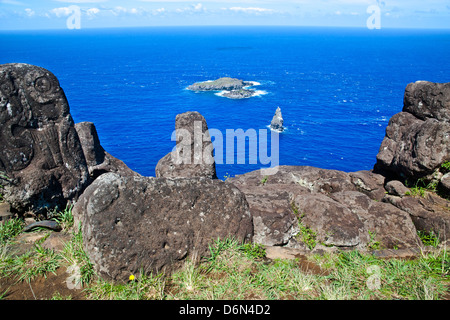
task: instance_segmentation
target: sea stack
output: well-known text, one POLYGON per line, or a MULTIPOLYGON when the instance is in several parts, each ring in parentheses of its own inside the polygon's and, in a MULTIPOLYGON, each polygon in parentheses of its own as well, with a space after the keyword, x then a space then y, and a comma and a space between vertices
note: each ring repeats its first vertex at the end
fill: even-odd
POLYGON ((281 110, 278 106, 275 113, 270 125, 270 129, 275 131, 282 132, 284 131, 282 113, 281 115, 281 110))

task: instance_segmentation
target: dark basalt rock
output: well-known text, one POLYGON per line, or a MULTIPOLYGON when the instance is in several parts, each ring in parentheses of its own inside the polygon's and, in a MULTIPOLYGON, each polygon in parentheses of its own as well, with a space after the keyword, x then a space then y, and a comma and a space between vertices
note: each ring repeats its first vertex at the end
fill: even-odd
POLYGON ((403 112, 409 112, 419 119, 424 120, 432 118, 441 121, 450 122, 450 83, 436 83, 425 81, 416 81, 418 82, 408 84, 405 90, 403 112))
POLYGON ((193 259, 208 256, 209 246, 214 240, 233 237, 240 241, 251 241, 253 232, 252 218, 244 195, 235 187, 221 181, 203 178, 189 179, 172 179, 144 177, 122 177, 113 173, 106 173, 97 178, 85 191, 73 209, 76 227, 81 221, 84 247, 97 272, 105 278, 126 282, 130 274, 136 274, 142 270, 146 273, 157 273, 164 270, 168 272, 177 267, 188 257, 193 259))
POLYGON ((114 172, 124 176, 139 176, 141 175, 132 170, 122 161, 114 157, 103 149, 100 142, 95 125, 91 122, 82 122, 75 124, 75 128, 78 134, 86 160, 90 176, 92 180, 104 173, 110 172, 114 172))
POLYGON ((204 177, 212 179, 216 179, 215 161, 213 155, 213 146, 205 118, 199 112, 186 112, 176 116, 175 124, 176 136, 176 145, 175 150, 169 153, 158 161, 155 171, 156 177, 175 178, 181 178, 204 177))
POLYGON ((56 77, 49 71, 39 67, 26 64, 0 64, 0 171, 7 179, 2 180, 4 197, 6 201, 10 203, 13 210, 23 212, 31 208, 37 212, 57 206, 61 208, 65 207, 67 201, 77 198, 89 182, 88 170, 82 148, 69 111, 69 106, 63 90, 60 86, 56 77))
POLYGON ((386 134, 379 151, 375 168, 377 172, 390 176, 394 179, 407 180, 412 183, 422 178, 430 180, 443 163, 450 160, 450 83, 443 84, 420 81, 408 85, 405 91, 403 111, 393 116, 390 120, 386 130, 386 134))
POLYGON ((390 203, 397 207, 403 211, 408 213, 412 219, 417 230, 429 233, 433 232, 443 242, 447 240, 450 232, 450 201, 442 198, 432 193, 426 192, 424 196, 408 196, 400 197, 391 195, 387 195, 382 201, 390 203))
POLYGON ((379 203, 380 189, 384 190, 383 185, 384 180, 379 175, 369 172, 346 173, 341 171, 302 166, 279 166, 276 174, 264 177, 260 170, 230 178, 225 182, 235 184, 246 196, 254 222, 254 241, 266 245, 284 246, 294 248, 305 248, 306 244, 302 240, 299 223, 316 234, 316 246, 313 250, 333 250, 333 248, 342 248, 366 250, 371 240, 371 234, 376 234, 376 239, 384 248, 403 248, 420 245, 415 231, 415 227, 408 213, 403 211, 388 203, 379 203))

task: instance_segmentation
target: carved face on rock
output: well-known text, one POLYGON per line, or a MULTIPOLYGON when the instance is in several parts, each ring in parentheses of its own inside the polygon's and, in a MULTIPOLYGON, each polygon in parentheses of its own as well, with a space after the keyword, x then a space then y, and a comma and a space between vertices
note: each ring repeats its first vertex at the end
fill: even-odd
POLYGON ((33 136, 37 134, 46 126, 51 126, 69 114, 69 107, 63 91, 60 87, 57 78, 50 72, 42 68, 25 64, 7 64, 0 66, 0 140, 2 144, 2 149, 0 155, 0 169, 7 172, 22 169, 28 166, 33 158, 36 141, 33 136))
MULTIPOLYGON (((34 184, 41 192, 49 185, 55 185, 67 195, 77 188, 79 176, 84 176, 85 162, 78 136, 76 133, 66 97, 56 77, 48 70, 32 65, 15 63, 0 65, 0 171, 5 173, 9 177, 16 180, 26 182, 26 188, 32 189, 30 185, 34 184)), ((28 189, 24 192, 30 194, 28 189)))

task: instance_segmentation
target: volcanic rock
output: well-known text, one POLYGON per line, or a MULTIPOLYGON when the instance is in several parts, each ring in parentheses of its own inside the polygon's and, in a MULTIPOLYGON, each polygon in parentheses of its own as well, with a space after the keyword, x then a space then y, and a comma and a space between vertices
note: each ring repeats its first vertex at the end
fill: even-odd
POLYGON ((244 195, 235 187, 222 181, 203 178, 189 179, 171 179, 133 176, 123 177, 113 173, 106 173, 97 178, 86 190, 72 210, 77 226, 81 221, 84 247, 97 272, 104 278, 126 282, 130 274, 169 271, 177 267, 187 258, 194 259, 209 255, 209 245, 215 240, 233 237, 239 241, 251 241, 253 232, 252 218, 244 195))
POLYGON ((93 180, 104 173, 111 172, 117 173, 123 176, 133 175, 140 176, 138 173, 132 170, 122 161, 114 157, 104 150, 100 143, 100 142, 95 125, 91 122, 83 122, 75 124, 75 128, 78 134, 86 160, 90 176, 93 180))
POLYGON ((412 196, 398 197, 390 195, 387 195, 383 201, 391 203, 403 211, 409 214, 417 230, 429 233, 432 232, 439 237, 440 241, 446 241, 450 232, 450 201, 440 197, 435 194, 427 191, 424 196, 412 196))
POLYGON ((403 111, 395 115, 390 119, 385 136, 377 156, 376 171, 385 175, 390 175, 393 179, 408 180, 411 184, 422 178, 430 181, 433 175, 441 166, 444 162, 450 160, 450 83, 440 84, 421 81, 408 85, 405 91, 403 111))
POLYGON ((280 132, 284 131, 282 114, 281 113, 281 109, 278 107, 272 120, 270 125, 270 129, 280 132))
POLYGON ((416 81, 418 82, 408 84, 405 90, 403 111, 411 113, 416 117, 422 120, 433 118, 440 121, 450 122, 450 83, 436 83, 425 81, 416 81))
POLYGON ((396 196, 402 197, 408 194, 409 191, 410 193, 410 189, 405 186, 404 185, 402 182, 395 180, 391 180, 393 181, 389 181, 385 186, 385 188, 388 194, 396 196))
POLYGON ((76 199, 87 185, 89 181, 88 169, 79 138, 69 111, 69 106, 63 90, 60 86, 56 77, 48 70, 32 65, 15 63, 0 65, 0 172, 8 178, 3 180, 5 200, 10 203, 13 210, 23 213, 31 208, 36 212, 44 211, 46 208, 65 207, 68 200, 76 199))
POLYGON ((254 220, 254 241, 265 245, 298 248, 305 248, 306 244, 301 229, 310 230, 314 237, 315 246, 312 250, 333 250, 333 248, 350 248, 363 250, 367 249, 373 236, 385 248, 401 248, 420 245, 414 225, 408 213, 388 203, 382 203, 378 200, 384 181, 379 175, 369 172, 346 173, 341 171, 299 166, 280 166, 274 175, 264 176, 260 170, 251 172, 228 179, 225 182, 234 184, 245 194, 254 220))
POLYGON ((199 112, 184 112, 186 113, 176 115, 175 126, 176 146, 174 150, 159 160, 155 170, 156 177, 175 178, 181 178, 204 177, 212 179, 217 178, 213 153, 213 146, 205 118, 199 112))

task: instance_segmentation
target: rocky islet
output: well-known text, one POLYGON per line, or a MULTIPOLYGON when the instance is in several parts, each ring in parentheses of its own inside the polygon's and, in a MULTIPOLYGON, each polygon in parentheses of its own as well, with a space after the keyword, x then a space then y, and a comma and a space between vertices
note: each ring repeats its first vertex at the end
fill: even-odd
POLYGON ((245 81, 239 79, 227 77, 223 77, 216 80, 212 80, 208 81, 195 83, 187 87, 188 90, 197 91, 218 91, 221 93, 219 95, 232 99, 243 99, 252 97, 256 95, 256 91, 248 88, 255 85, 255 82, 245 81))

